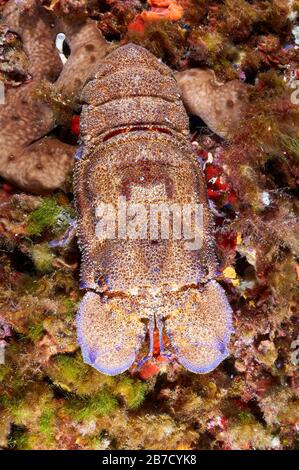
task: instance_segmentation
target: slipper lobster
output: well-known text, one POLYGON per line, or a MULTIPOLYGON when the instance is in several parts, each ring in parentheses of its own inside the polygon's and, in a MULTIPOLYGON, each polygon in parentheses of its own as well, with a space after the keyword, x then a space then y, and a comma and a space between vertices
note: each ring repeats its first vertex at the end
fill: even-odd
POLYGON ((204 180, 199 162, 189 139, 188 118, 175 80, 170 69, 142 47, 129 44, 117 49, 108 55, 85 86, 82 93, 81 137, 82 145, 77 153, 75 167, 75 196, 78 219, 78 241, 82 251, 81 282, 80 287, 87 290, 80 305, 77 320, 78 339, 85 362, 104 374, 115 375, 124 372, 135 362, 147 332, 150 338, 148 355, 142 359, 142 363, 153 355, 154 331, 159 333, 161 354, 169 354, 164 350, 163 333, 167 335, 176 358, 186 369, 195 373, 208 373, 228 356, 228 345, 232 329, 231 309, 223 289, 215 279, 217 275, 217 263, 212 232, 213 228, 207 200, 204 180), (165 227, 162 209, 171 207, 172 213, 186 214, 185 207, 200 207, 201 234, 200 243, 194 243, 198 230, 196 209, 190 211, 191 236, 182 237, 182 223, 179 228, 175 218, 165 227), (161 209, 156 218, 161 227, 161 234, 144 225, 140 212, 147 217, 153 206, 161 209), (168 236, 170 227, 173 233, 173 237, 168 236))

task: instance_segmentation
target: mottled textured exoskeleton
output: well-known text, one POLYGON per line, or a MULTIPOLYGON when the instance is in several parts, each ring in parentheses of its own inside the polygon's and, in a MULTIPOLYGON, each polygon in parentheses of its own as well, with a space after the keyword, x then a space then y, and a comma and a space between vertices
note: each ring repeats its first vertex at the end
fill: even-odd
POLYGON ((227 355, 227 347, 231 331, 231 310, 223 290, 215 280, 217 265, 204 182, 201 169, 188 137, 188 118, 180 97, 176 82, 169 69, 143 48, 133 45, 127 45, 112 52, 100 66, 93 79, 86 84, 82 95, 83 107, 81 123, 82 146, 77 155, 75 171, 75 191, 78 216, 78 236, 83 255, 81 270, 81 287, 87 290, 80 306, 77 321, 79 342, 85 361, 103 373, 113 375, 123 372, 132 365, 148 330, 150 338, 149 358, 153 350, 153 333, 155 328, 159 330, 161 350, 163 354, 162 334, 164 330, 180 363, 193 372, 204 373, 214 369, 227 355), (97 209, 101 203, 117 206, 120 196, 130 203, 141 204, 147 207, 151 204, 200 204, 203 208, 203 233, 202 246, 195 250, 186 249, 186 240, 173 238, 154 240, 148 235, 142 239, 130 239, 122 233, 112 239, 96 237, 97 209))

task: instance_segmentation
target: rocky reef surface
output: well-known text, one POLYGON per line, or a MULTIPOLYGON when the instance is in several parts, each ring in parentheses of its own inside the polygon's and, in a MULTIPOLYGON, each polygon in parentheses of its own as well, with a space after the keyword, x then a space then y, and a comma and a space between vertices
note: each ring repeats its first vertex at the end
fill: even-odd
MULTIPOLYGON (((0 448, 17 449, 298 449, 299 412, 298 397, 299 330, 298 325, 299 231, 298 206, 299 112, 299 59, 297 15, 299 7, 298 1, 276 0, 168 0, 89 0, 47 0, 37 2, 45 15, 51 15, 73 39, 77 32, 69 31, 70 25, 92 22, 93 34, 103 36, 101 46, 107 49, 130 42, 143 45, 169 66, 185 84, 182 93, 190 113, 190 134, 199 159, 204 166, 210 204, 215 216, 215 233, 221 266, 220 281, 226 291, 234 313, 234 333, 230 345, 230 357, 210 374, 196 375, 185 371, 178 363, 161 358, 157 344, 153 360, 116 377, 105 376, 83 363, 76 340, 75 319, 82 293, 79 289, 80 254, 74 238, 62 246, 50 246, 49 242, 60 239, 71 226, 75 215, 73 199, 71 163, 79 132, 80 107, 73 92, 76 78, 81 77, 80 44, 63 44, 61 55, 73 59, 72 82, 60 76, 70 77, 69 71, 59 63, 44 80, 32 79, 32 61, 21 32, 12 29, 5 13, 0 26, 0 77, 9 96, 19 96, 23 86, 33 86, 38 108, 23 121, 15 120, 14 131, 22 130, 23 143, 13 140, 8 125, 7 142, 14 148, 16 159, 9 159, 9 173, 5 173, 6 141, 1 141, 0 164, 0 312, 0 448), (43 130, 35 137, 59 142, 67 154, 63 171, 49 179, 51 160, 47 159, 34 175, 22 173, 19 162, 34 155, 27 150, 34 142, 30 135, 38 112, 45 116, 43 130), (246 100, 240 97, 229 131, 219 132, 222 112, 219 88, 227 90, 233 82, 246 91, 246 100), (197 82, 205 72, 213 75, 210 100, 214 104, 208 117, 196 104, 197 82), (200 70, 190 75, 193 68, 200 70)), ((36 1, 17 2, 29 17, 36 1)), ((0 13, 6 10, 8 2, 0 0, 0 13)))

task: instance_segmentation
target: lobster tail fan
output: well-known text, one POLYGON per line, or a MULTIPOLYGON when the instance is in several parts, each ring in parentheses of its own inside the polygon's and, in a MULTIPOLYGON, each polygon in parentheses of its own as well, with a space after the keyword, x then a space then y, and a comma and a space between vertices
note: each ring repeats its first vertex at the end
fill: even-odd
POLYGON ((82 351, 84 361, 88 364, 96 368, 98 371, 111 376, 119 374, 125 371, 133 364, 146 332, 146 326, 141 321, 137 314, 138 310, 132 299, 117 297, 102 299, 101 296, 93 292, 87 292, 80 305, 77 320, 78 341, 82 351))
POLYGON ((178 301, 175 309, 168 317, 165 321, 165 327, 168 336, 177 356, 179 362, 188 370, 195 373, 206 373, 211 371, 217 367, 228 355, 227 347, 232 331, 233 333, 231 314, 232 312, 224 291, 220 285, 214 281, 210 281, 201 291, 196 289, 190 289, 182 293, 181 297, 178 301))

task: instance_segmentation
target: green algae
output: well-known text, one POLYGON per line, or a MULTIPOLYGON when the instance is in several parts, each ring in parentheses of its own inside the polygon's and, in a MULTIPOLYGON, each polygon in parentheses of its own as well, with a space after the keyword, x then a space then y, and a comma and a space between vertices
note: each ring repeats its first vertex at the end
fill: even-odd
POLYGON ((55 258, 55 256, 51 251, 49 246, 48 243, 43 243, 41 244, 35 244, 32 249, 32 258, 34 265, 37 270, 44 273, 49 272, 53 270, 53 262, 55 258))
POLYGON ((77 421, 85 421, 91 418, 96 418, 110 414, 114 412, 118 407, 118 402, 116 398, 108 392, 104 391, 98 394, 91 397, 82 397, 69 400, 66 405, 68 413, 77 421))
POLYGON ((39 207, 30 214, 28 220, 28 225, 27 229, 29 234, 32 235, 37 236, 41 235, 43 231, 47 229, 51 229, 54 233, 61 232, 67 228, 72 218, 73 213, 68 207, 64 207, 58 204, 55 198, 44 198, 39 207))
POLYGON ((39 420, 38 431, 40 433, 44 436, 46 440, 49 444, 53 441, 55 429, 55 413, 53 409, 49 406, 50 407, 45 408, 39 420))
POLYGON ((295 157, 298 162, 299 158, 299 139, 293 137, 285 134, 280 133, 279 137, 282 143, 282 145, 288 153, 291 153, 295 157))
POLYGON ((114 393, 117 395, 120 395, 125 402, 129 409, 137 409, 141 405, 145 398, 147 390, 147 385, 139 380, 134 380, 126 376, 121 378, 114 389, 114 393))
POLYGON ((34 341, 34 343, 41 339, 42 335, 43 335, 44 329, 43 324, 37 324, 33 325, 33 324, 28 327, 28 332, 26 336, 28 336, 33 343, 34 341))

